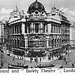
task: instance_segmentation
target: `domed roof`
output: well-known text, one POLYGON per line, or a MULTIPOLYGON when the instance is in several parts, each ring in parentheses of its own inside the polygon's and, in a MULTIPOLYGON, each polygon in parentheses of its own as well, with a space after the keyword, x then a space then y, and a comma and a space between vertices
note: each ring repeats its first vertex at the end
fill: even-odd
POLYGON ((36 1, 31 4, 28 9, 28 13, 31 13, 36 11, 37 10, 40 12, 45 12, 45 8, 44 7, 41 3, 36 0, 36 1))

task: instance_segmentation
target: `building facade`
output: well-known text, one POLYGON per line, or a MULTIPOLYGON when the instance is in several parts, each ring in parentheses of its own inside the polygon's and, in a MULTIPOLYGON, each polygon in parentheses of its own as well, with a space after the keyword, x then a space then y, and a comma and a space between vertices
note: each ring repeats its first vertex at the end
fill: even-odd
POLYGON ((75 47, 75 22, 72 22, 70 26, 70 43, 72 47, 75 47))
POLYGON ((4 41, 4 24, 1 20, 0 22, 0 43, 1 45, 4 41))
POLYGON ((11 47, 16 48, 24 48, 25 47, 25 43, 24 34, 23 35, 24 31, 25 28, 24 27, 25 21, 24 16, 24 12, 22 11, 20 12, 16 6, 16 9, 12 12, 11 13, 11 17, 9 18, 8 25, 8 35, 9 41, 11 45, 11 47))
POLYGON ((63 45, 66 45, 70 43, 70 24, 66 17, 62 14, 60 10, 55 7, 52 7, 51 12, 49 13, 46 12, 44 7, 41 3, 36 0, 36 1, 31 4, 28 9, 27 14, 26 16, 23 11, 20 12, 16 6, 16 10, 14 10, 11 14, 11 16, 9 20, 9 40, 12 46, 12 47, 18 49, 16 48, 22 49, 26 51, 34 53, 35 55, 39 55, 40 57, 40 54, 47 51, 51 52, 55 51, 56 53, 56 51, 61 49, 63 45))

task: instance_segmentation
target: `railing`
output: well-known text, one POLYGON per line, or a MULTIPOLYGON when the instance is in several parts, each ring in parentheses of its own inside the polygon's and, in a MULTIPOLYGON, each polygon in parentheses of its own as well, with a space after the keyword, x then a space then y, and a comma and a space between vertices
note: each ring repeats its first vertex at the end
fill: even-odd
POLYGON ((71 47, 75 47, 75 40, 70 40, 70 43, 71 47))
POLYGON ((30 15, 29 18, 32 19, 36 19, 34 20, 39 19, 45 19, 45 16, 43 15, 30 15))

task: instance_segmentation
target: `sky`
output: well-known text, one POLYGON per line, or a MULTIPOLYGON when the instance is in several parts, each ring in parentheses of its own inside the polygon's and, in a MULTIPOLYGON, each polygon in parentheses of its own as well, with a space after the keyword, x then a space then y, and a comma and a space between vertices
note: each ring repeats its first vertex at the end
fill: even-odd
MULTIPOLYGON (((66 15, 68 19, 72 22, 75 22, 75 0, 37 0, 40 2, 44 5, 46 11, 49 12, 50 12, 51 8, 51 7, 55 5, 58 9, 62 10, 66 15)), ((16 4, 19 9, 20 10, 24 10, 25 12, 26 13, 28 9, 28 7, 36 0, 0 0, 0 20, 5 20, 9 18, 10 14, 10 12, 12 12, 15 8, 16 6, 16 4)))

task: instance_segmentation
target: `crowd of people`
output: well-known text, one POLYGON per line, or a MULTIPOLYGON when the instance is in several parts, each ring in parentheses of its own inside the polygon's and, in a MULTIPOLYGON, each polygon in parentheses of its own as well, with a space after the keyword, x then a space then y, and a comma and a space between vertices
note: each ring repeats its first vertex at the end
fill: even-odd
MULTIPOLYGON (((61 60, 63 60, 66 65, 69 64, 70 61, 73 69, 74 66, 75 68, 75 61, 73 62, 72 62, 68 59, 68 61, 64 55, 63 57, 61 52, 52 52, 54 53, 49 53, 48 58, 48 60, 54 59, 55 56, 57 58, 62 57, 61 60)), ((24 64, 25 63, 25 59, 23 58, 26 56, 20 56, 20 59, 18 55, 16 55, 18 57, 16 58, 20 60, 24 60, 24 64)), ((34 59, 35 62, 38 63, 38 57, 37 55, 34 59)), ((33 61, 33 57, 30 57, 30 63, 34 62, 33 61)), ((69 55, 69 52, 65 52, 65 55, 68 55, 69 58, 70 53, 69 55)), ((22 64, 18 62, 17 65, 25 65, 23 64, 22 64)), ((3 62, 1 60, 1 64, 3 67, 3 62)), ((14 62, 15 56, 14 54, 13 60, 14 62)), ((42 59, 40 56, 40 63, 42 59)))
POLYGON ((66 51, 64 56, 63 53, 59 52, 51 53, 48 55, 48 60, 50 60, 54 58, 55 57, 60 60, 63 60, 66 66, 67 65, 70 63, 73 69, 75 66, 75 61, 72 61, 69 59, 70 55, 69 51, 66 51), (69 57, 66 57, 67 56, 69 57))

